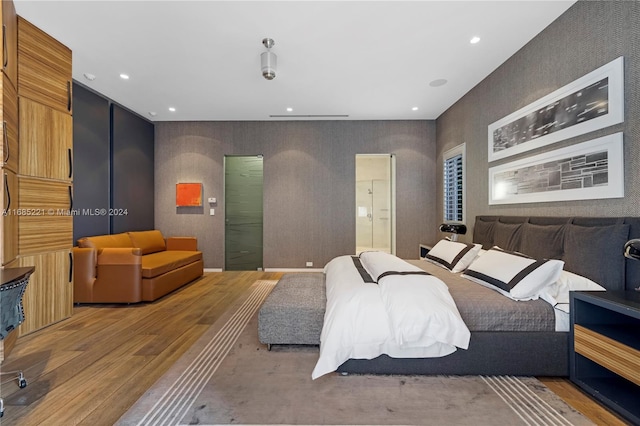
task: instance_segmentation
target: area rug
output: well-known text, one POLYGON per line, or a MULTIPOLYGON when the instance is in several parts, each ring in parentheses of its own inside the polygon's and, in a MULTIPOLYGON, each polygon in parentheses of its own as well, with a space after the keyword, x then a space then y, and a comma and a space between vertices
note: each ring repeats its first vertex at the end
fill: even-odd
POLYGON ((274 285, 275 281, 257 281, 247 295, 230 308, 192 348, 118 421, 117 425, 226 425, 231 424, 260 425, 475 425, 593 425, 590 421, 574 410, 534 377, 491 376, 411 376, 349 375, 329 374, 313 381, 310 374, 318 357, 318 348, 311 346, 276 346, 270 351, 257 340, 257 311, 274 285))

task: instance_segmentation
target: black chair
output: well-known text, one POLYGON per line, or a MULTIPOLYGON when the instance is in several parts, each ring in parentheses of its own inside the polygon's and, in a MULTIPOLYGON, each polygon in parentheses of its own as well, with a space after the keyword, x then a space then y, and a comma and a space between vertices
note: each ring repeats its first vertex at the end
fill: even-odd
MULTIPOLYGON (((24 320, 24 312, 22 303, 22 299, 31 274, 36 269, 33 267, 25 267, 21 268, 9 268, 0 270, 2 281, 0 288, 0 340, 3 340, 9 333, 17 328, 24 320)), ((14 374, 20 388, 27 387, 27 382, 22 371, 18 371, 0 372, 0 376, 10 374, 14 374)), ((4 413, 4 405, 3 400, 0 396, 0 418, 4 413)))

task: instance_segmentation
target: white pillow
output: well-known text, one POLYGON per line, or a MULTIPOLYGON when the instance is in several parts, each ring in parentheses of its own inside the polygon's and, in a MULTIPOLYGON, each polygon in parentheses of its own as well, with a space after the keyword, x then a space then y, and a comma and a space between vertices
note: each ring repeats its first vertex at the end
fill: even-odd
POLYGON ((450 270, 455 273, 463 271, 476 257, 481 248, 481 244, 470 244, 441 239, 426 255, 424 259, 450 270))
POLYGON ((606 289, 595 282, 587 278, 571 272, 562 270, 559 279, 555 282, 548 286, 541 292, 540 297, 549 303, 553 306, 566 304, 568 308, 570 302, 569 291, 606 291, 606 289))
POLYGON ((542 290, 546 287, 554 283, 559 279, 564 263, 559 260, 536 260, 520 253, 504 251, 498 247, 494 247, 481 256, 477 257, 466 270, 462 276, 475 282, 493 289, 515 300, 533 300, 538 299, 542 290))

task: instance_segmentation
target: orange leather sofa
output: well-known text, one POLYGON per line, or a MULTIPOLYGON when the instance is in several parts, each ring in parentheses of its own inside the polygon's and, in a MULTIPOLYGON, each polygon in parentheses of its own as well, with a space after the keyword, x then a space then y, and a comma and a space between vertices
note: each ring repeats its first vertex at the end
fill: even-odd
POLYGON ((80 238, 74 250, 74 303, 132 303, 155 300, 169 293, 203 275, 202 253, 197 250, 197 240, 193 237, 170 237, 165 239, 159 230, 151 230, 80 238))

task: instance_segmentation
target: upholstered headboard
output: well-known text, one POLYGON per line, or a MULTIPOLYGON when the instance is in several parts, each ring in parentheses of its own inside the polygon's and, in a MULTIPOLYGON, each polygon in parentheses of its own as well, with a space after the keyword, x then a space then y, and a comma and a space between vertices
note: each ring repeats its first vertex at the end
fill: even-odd
POLYGON ((625 258, 623 254, 623 246, 629 239, 640 238, 640 217, 563 217, 521 216, 477 216, 473 232, 473 242, 482 244, 485 250, 497 245, 503 249, 521 252, 536 258, 551 258, 563 260, 565 264, 565 269, 589 278, 610 290, 632 290, 640 285, 640 262, 625 258))

